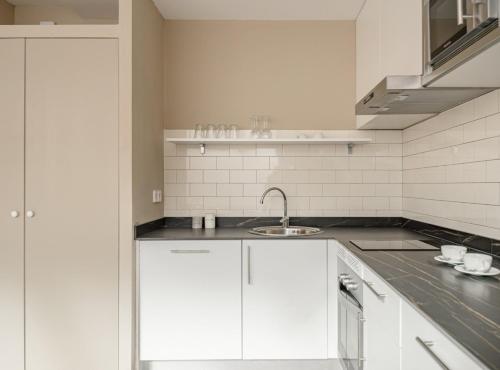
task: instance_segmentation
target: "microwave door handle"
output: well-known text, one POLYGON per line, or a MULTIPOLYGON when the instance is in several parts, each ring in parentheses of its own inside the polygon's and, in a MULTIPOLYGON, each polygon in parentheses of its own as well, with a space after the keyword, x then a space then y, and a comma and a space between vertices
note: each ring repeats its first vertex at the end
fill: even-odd
POLYGON ((463 0, 457 0, 457 24, 459 25, 463 25, 464 23, 463 4, 463 0))

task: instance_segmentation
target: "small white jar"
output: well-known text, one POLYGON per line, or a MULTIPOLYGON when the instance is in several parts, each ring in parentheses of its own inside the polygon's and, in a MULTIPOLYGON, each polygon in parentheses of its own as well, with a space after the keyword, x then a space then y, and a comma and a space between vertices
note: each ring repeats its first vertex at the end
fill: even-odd
POLYGON ((215 229, 216 219, 215 215, 213 214, 208 214, 206 215, 205 216, 205 229, 215 229))
POLYGON ((192 219, 192 229, 202 229, 203 223, 203 217, 201 216, 193 216, 192 219))

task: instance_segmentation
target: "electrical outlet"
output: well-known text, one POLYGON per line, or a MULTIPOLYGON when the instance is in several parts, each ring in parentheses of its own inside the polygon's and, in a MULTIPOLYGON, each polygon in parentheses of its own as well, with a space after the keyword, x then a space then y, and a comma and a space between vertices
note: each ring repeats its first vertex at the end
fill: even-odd
POLYGON ((155 203, 161 203, 162 201, 162 190, 153 190, 153 195, 152 202, 155 203))

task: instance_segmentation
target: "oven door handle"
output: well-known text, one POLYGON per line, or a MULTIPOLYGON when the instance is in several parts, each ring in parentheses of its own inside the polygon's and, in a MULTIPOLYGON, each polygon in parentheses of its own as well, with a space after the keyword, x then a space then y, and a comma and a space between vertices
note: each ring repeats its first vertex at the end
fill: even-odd
POLYGON ((367 320, 362 316, 362 312, 358 312, 358 369, 362 369, 363 367, 363 362, 367 360, 366 359, 363 355, 363 335, 364 329, 363 331, 364 322, 367 320))

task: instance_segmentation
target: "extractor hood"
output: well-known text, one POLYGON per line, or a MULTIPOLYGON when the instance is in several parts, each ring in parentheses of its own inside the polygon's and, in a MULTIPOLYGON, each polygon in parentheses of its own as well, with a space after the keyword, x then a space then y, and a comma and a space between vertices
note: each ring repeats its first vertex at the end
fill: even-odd
POLYGON ((422 87, 422 76, 388 76, 381 81, 369 94, 356 104, 356 115, 416 115, 417 119, 420 115, 424 119, 452 108, 496 89, 491 87, 422 87))
POLYGON ((500 70, 498 66, 500 62, 500 27, 468 48, 440 67, 421 76, 388 76, 379 83, 364 97, 355 106, 359 129, 398 129, 405 128, 485 94, 500 88, 500 70))

